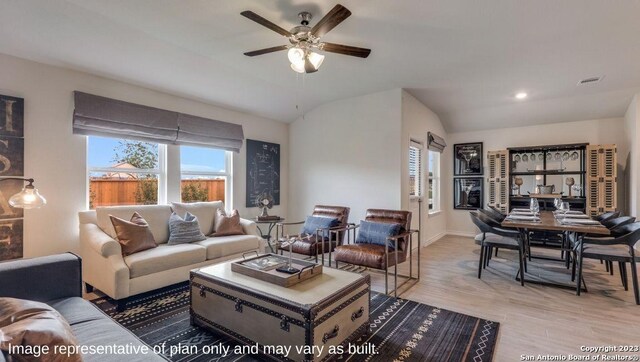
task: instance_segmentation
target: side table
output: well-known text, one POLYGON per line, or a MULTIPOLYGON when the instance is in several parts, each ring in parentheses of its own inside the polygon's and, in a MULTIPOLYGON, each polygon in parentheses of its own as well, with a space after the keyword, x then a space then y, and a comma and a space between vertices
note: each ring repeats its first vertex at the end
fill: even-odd
POLYGON ((272 253, 276 252, 275 251, 271 242, 272 237, 271 236, 274 227, 279 223, 285 221, 285 218, 278 218, 280 219, 266 220, 262 220, 254 219, 257 225, 256 225, 263 239, 267 241, 269 247, 272 253), (262 224, 267 226, 267 232, 265 233, 260 226, 262 224))

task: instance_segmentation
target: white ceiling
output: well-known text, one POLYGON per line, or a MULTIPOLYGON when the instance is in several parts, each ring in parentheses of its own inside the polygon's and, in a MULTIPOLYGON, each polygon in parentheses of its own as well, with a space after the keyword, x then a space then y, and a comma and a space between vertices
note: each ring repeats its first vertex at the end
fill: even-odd
POLYGON ((294 0, 231 1, 213 0, 0 0, 0 52, 34 60, 89 72, 287 122, 295 120, 299 115, 296 104, 307 110, 333 100, 395 88, 405 88, 440 116, 447 130, 451 132, 623 116, 633 94, 640 92, 640 1, 574 0, 401 0, 345 0, 340 2, 354 14, 324 37, 326 41, 371 48, 372 52, 368 60, 329 53, 320 71, 303 79, 290 70, 285 51, 249 58, 243 52, 287 43, 283 37, 239 15, 242 10, 251 10, 287 29, 298 24, 297 13, 306 9, 314 15, 311 25, 334 6, 335 2, 294 0), (577 87, 579 79, 605 74, 604 80, 594 85, 577 87), (530 96, 526 101, 514 101, 513 94, 525 90, 530 96))

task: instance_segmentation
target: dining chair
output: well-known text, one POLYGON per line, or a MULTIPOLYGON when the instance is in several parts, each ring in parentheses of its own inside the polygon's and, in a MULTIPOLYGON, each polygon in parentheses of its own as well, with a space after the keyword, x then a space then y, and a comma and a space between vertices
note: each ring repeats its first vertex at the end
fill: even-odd
MULTIPOLYGON (((632 216, 620 216, 618 217, 606 219, 600 223, 609 229, 612 237, 623 236, 616 234, 618 227, 626 225, 635 222, 636 218, 632 216)), ((610 275, 614 275, 613 261, 608 261, 600 260, 601 264, 604 263, 605 265, 606 272, 610 273, 610 275)), ((574 244, 576 240, 575 234, 570 234, 569 239, 572 244, 574 244)), ((585 237, 597 238, 602 236, 601 235, 591 234, 586 234, 585 237)))
POLYGON ((598 221, 602 223, 603 221, 619 217, 620 216, 620 212, 618 211, 613 211, 609 212, 605 212, 605 213, 594 216, 593 219, 598 221))
POLYGON ((489 258, 492 248, 496 247, 518 251, 520 269, 519 267, 520 281, 522 286, 524 286, 524 274, 526 270, 526 261, 523 243, 521 234, 517 231, 503 229, 492 226, 493 220, 482 213, 471 211, 470 215, 472 222, 480 229, 482 236, 480 243, 480 254, 478 268, 478 278, 481 279, 482 269, 485 269, 489 262, 489 258))
MULTIPOLYGON (((575 270, 577 265, 578 286, 582 276, 583 259, 597 259, 619 263, 621 278, 625 290, 628 290, 628 284, 626 266, 627 262, 631 265, 632 281, 636 304, 640 306, 640 294, 638 286, 637 263, 640 259, 638 255, 640 252, 637 248, 640 237, 640 221, 616 227, 611 234, 619 236, 611 237, 586 237, 576 243, 576 249, 577 262, 574 260, 574 272, 571 277, 575 278, 575 270)), ((581 295, 579 286, 577 289, 577 295, 581 295)))
MULTIPOLYGON (((498 210, 491 206, 487 206, 490 208, 486 209, 478 208, 477 211, 482 213, 489 217, 493 222, 489 225, 496 227, 501 228, 501 222, 507 217, 498 210)), ((483 238, 483 233, 476 235, 475 240, 476 243, 479 244, 483 238)), ((498 256, 499 247, 495 247, 495 256, 498 256)), ((493 255, 488 255, 489 261, 493 255)), ((510 228, 502 228, 504 229, 515 230, 510 228)))

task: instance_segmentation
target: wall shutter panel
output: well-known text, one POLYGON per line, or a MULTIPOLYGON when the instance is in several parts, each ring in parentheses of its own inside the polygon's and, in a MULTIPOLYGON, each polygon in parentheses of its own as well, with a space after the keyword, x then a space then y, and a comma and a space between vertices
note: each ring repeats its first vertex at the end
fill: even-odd
POLYGON ((587 214, 593 216, 610 211, 615 211, 617 208, 617 150, 616 145, 587 145, 587 214))
POLYGON ((487 152, 488 168, 488 176, 487 181, 489 193, 488 205, 498 208, 504 213, 509 213, 508 164, 508 150, 502 150, 500 151, 491 151, 487 152))

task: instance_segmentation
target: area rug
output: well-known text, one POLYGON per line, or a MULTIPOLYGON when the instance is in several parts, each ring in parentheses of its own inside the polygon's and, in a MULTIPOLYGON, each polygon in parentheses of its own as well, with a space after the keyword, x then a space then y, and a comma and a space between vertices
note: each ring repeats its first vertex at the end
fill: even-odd
MULTIPOLYGON (((340 361, 470 361, 479 362, 492 360, 499 327, 498 323, 399 298, 390 297, 380 293, 371 292, 370 333, 356 342, 364 348, 354 354, 346 354, 334 357, 340 361), (375 353, 370 353, 365 347, 375 345, 375 353)), ((160 346, 165 343, 165 357, 172 361, 263 361, 264 357, 252 355, 214 355, 210 350, 224 346, 232 350, 240 343, 226 336, 189 325, 189 292, 187 283, 181 283, 134 297, 123 312, 117 312, 115 303, 109 298, 105 297, 92 300, 99 308, 150 346, 160 346), (209 354, 185 353, 189 351, 203 351, 205 346, 209 346, 209 354)))

